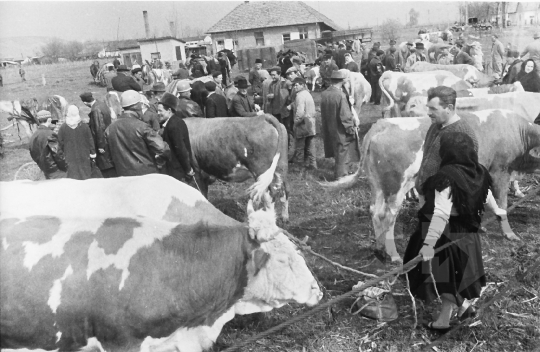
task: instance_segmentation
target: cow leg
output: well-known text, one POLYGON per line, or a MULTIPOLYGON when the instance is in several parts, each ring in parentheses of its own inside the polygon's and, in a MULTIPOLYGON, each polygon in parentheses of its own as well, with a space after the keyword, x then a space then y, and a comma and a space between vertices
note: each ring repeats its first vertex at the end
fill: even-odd
POLYGON ((519 184, 519 180, 521 180, 523 175, 517 172, 512 172, 511 176, 510 177, 511 184, 515 196, 521 198, 525 197, 525 196, 520 189, 519 184))
MULTIPOLYGON (((289 219, 289 205, 288 201, 289 197, 289 192, 288 183, 286 180, 282 180, 281 186, 281 190, 282 196, 280 200, 282 204, 282 210, 281 214, 282 220, 284 223, 288 223, 289 219)), ((281 178, 280 174, 276 174, 277 177, 281 178)))
POLYGON ((501 169, 500 171, 490 172, 493 180, 493 195, 497 201, 499 207, 505 210, 507 209, 508 184, 510 180, 510 173, 501 169))
POLYGON ((381 251, 384 249, 390 257, 392 261, 401 261, 401 258, 396 249, 394 238, 394 228, 398 213, 404 199, 398 199, 399 194, 395 196, 396 200, 388 203, 382 191, 377 191, 372 200, 370 207, 376 242, 376 249, 381 251))

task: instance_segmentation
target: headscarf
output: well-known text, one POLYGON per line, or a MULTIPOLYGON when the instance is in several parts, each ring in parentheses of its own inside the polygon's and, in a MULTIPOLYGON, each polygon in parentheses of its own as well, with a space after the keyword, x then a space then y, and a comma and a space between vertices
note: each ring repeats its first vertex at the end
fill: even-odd
POLYGON ((66 123, 69 127, 73 129, 77 128, 77 127, 81 121, 79 110, 75 105, 70 105, 67 110, 66 123))
POLYGON ((426 196, 430 190, 442 191, 448 187, 451 187, 451 196, 454 208, 457 210, 458 214, 466 219, 471 223, 476 222, 478 225, 480 221, 480 215, 484 209, 484 202, 487 197, 488 191, 492 184, 492 180, 490 174, 478 161, 478 155, 474 148, 474 143, 471 137, 464 133, 460 132, 450 132, 441 134, 439 155, 441 156, 441 162, 439 171, 434 175, 428 178, 424 184, 423 189, 426 196))
POLYGON ((536 71, 536 64, 533 59, 529 59, 522 63, 521 67, 521 71, 517 74, 517 80, 520 81, 525 91, 532 92, 540 93, 540 77, 536 71), (528 62, 533 62, 533 69, 530 73, 525 73, 525 68, 528 62))

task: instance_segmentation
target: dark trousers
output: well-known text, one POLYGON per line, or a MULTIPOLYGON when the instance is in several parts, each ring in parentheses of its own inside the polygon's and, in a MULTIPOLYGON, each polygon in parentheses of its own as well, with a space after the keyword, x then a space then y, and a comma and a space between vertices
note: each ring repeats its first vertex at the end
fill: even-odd
POLYGON ((378 76, 372 76, 370 80, 370 82, 372 89, 372 96, 370 101, 372 101, 376 104, 380 104, 380 103, 382 92, 379 85, 379 80, 380 76, 376 75, 378 76))
POLYGON ((66 178, 66 174, 67 175, 65 171, 58 170, 52 173, 44 173, 46 179, 59 179, 66 178))
POLYGON ((102 173, 103 178, 111 178, 118 177, 117 173, 115 168, 113 167, 114 168, 104 169, 106 170, 101 170, 101 175, 102 173))
POLYGON ((315 144, 313 140, 315 136, 306 136, 308 137, 296 138, 295 141, 295 150, 292 158, 292 162, 302 162, 302 153, 303 155, 303 160, 305 168, 312 168, 316 169, 317 167, 315 152, 315 144))
POLYGON ((357 148, 355 136, 351 135, 347 135, 344 143, 337 142, 337 148, 337 152, 335 156, 335 162, 334 173, 335 179, 348 175, 355 163, 351 163, 349 156, 350 153, 354 153, 356 148, 357 148))

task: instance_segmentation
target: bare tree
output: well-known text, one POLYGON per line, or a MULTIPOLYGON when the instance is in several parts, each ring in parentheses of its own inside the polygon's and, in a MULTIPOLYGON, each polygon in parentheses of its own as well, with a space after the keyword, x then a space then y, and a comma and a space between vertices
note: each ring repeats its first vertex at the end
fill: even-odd
POLYGON ((409 12, 409 21, 407 25, 408 26, 414 26, 418 25, 419 20, 420 12, 415 10, 416 9, 412 8, 411 9, 409 12))
POLYGON ((70 41, 64 45, 63 56, 64 57, 72 60, 76 58, 79 53, 81 53, 84 47, 83 44, 77 41, 70 41))
POLYGON ((382 39, 386 41, 395 40, 397 41, 399 39, 401 30, 402 30, 403 26, 399 21, 400 20, 392 19, 386 19, 382 24, 380 28, 381 29, 382 39))
POLYGON ((63 54, 64 46, 63 42, 59 39, 58 38, 54 38, 51 40, 41 48, 42 53, 46 56, 49 56, 55 59, 59 58, 63 54))

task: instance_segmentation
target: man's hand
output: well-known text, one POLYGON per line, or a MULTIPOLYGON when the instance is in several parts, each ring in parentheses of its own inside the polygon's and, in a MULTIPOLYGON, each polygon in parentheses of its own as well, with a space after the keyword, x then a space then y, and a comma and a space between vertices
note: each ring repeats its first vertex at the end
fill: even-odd
POLYGON ((264 115, 264 111, 263 110, 259 110, 257 113, 257 117, 258 116, 264 115))
POLYGON ((258 104, 254 104, 255 111, 257 112, 261 110, 260 106, 258 104))
POLYGON ((423 261, 427 261, 431 260, 434 256, 434 249, 432 246, 424 244, 419 253, 423 257, 423 261))
POLYGON ((98 148, 98 152, 101 154, 104 154, 105 152, 105 150, 101 148, 98 148))
POLYGON ((189 179, 193 179, 195 175, 195 173, 193 169, 189 169, 191 170, 187 173, 187 178, 189 179))
POLYGON ((292 106, 293 105, 287 105, 287 110, 291 110, 292 106))
POLYGON ((356 127, 352 126, 351 126, 346 129, 346 133, 351 135, 355 135, 356 131, 356 127))

